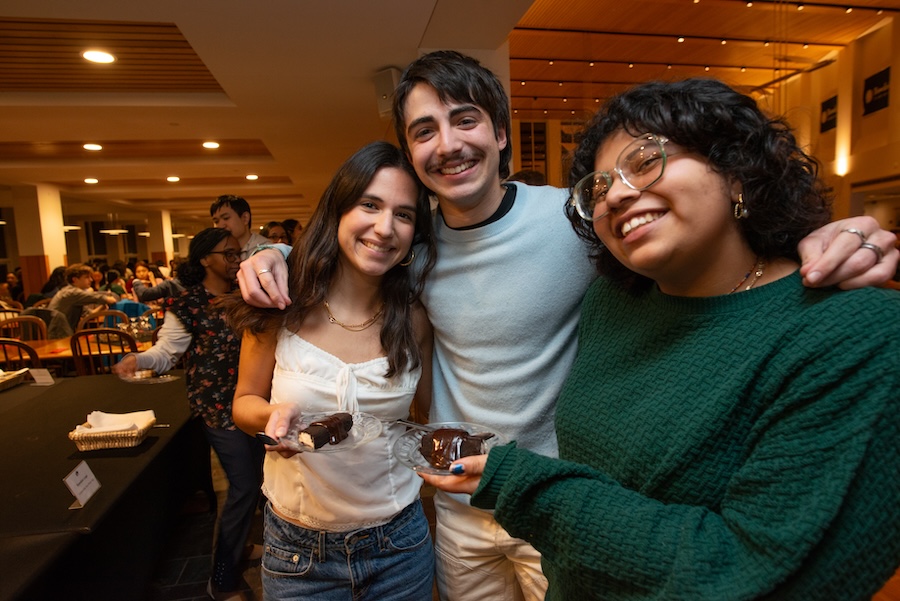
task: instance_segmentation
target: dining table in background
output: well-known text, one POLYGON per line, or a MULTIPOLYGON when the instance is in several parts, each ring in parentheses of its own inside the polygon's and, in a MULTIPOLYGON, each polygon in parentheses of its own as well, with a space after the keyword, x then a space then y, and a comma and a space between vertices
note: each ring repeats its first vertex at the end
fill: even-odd
POLYGON ((174 377, 155 383, 128 382, 111 375, 59 379, 49 388, 24 383, 0 393, 0 476, 4 489, 0 504, 0 601, 65 598, 98 600, 131 598, 151 578, 169 529, 193 483, 185 466, 190 446, 189 410, 183 373, 173 372, 174 377), (150 409, 155 412, 157 423, 140 445, 129 448, 80 451, 67 435, 93 411, 125 413, 150 409), (84 460, 101 486, 80 510, 70 508, 74 500, 63 479, 84 460))

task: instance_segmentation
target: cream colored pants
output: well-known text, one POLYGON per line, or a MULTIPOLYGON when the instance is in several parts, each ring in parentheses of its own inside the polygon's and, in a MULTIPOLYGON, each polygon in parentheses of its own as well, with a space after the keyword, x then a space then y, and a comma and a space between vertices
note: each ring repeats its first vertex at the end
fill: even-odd
POLYGON ((436 515, 436 535, 435 539, 436 579, 441 601, 543 601, 548 585, 541 569, 540 554, 527 542, 510 536, 493 518, 492 514, 461 503, 439 491, 434 496, 436 515))

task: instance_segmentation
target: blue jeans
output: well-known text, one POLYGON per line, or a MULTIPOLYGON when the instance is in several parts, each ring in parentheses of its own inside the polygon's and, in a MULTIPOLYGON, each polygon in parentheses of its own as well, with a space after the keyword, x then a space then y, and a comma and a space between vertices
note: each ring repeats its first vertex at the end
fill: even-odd
POLYGON ((214 557, 212 580, 220 591, 230 591, 238 589, 240 584, 240 564, 260 495, 262 479, 262 466, 265 450, 261 442, 241 431, 212 428, 204 424, 204 431, 209 442, 215 451, 229 482, 227 496, 220 515, 214 557))
POLYGON ((309 530, 281 519, 267 503, 265 521, 265 550, 262 560, 262 581, 265 601, 310 601, 430 601, 432 596, 434 556, 429 527, 419 499, 402 510, 389 524, 357 531, 336 533, 309 530))

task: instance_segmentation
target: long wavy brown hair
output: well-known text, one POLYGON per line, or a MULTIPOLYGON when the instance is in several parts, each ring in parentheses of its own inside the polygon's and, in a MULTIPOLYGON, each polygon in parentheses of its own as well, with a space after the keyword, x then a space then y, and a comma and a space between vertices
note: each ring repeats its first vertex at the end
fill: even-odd
POLYGON ((420 365, 421 357, 413 329, 411 307, 419 298, 428 274, 434 266, 436 255, 429 198, 399 147, 380 141, 366 145, 351 156, 338 170, 320 200, 308 226, 304 229, 288 257, 289 287, 292 303, 283 311, 255 308, 245 304, 239 296, 229 299, 228 319, 236 332, 257 334, 283 327, 296 331, 310 312, 322 304, 339 265, 338 229, 342 216, 355 206, 379 170, 386 168, 397 168, 410 175, 418 190, 417 211, 413 244, 417 260, 410 266, 396 265, 383 276, 380 287, 384 310, 380 340, 389 362, 387 377, 420 365))

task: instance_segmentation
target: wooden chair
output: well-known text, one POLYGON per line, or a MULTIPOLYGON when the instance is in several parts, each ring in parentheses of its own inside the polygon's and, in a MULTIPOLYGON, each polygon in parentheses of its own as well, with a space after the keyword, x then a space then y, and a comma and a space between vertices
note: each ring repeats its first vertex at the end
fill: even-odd
POLYGON ((70 345, 77 375, 94 375, 111 373, 111 367, 120 361, 125 354, 138 351, 137 343, 131 335, 120 330, 108 328, 88 328, 76 332, 71 338, 70 345))
POLYGON ((36 350, 23 341, 7 338, 0 338, 0 366, 5 371, 14 371, 25 368, 41 368, 42 364, 36 350))
POLYGON ((0 320, 10 319, 16 317, 20 315, 20 311, 18 309, 8 308, 0 308, 0 320))
POLYGON ((152 308, 147 310, 142 313, 141 318, 146 318, 150 321, 151 325, 155 330, 162 326, 163 320, 164 320, 165 312, 162 308, 152 308))
POLYGON ((122 311, 113 309, 99 309, 81 318, 76 328, 76 332, 86 329, 103 328, 114 327, 121 323, 130 324, 130 319, 126 313, 122 311))
POLYGON ((44 340, 48 339, 48 331, 46 323, 39 317, 32 315, 24 315, 0 321, 0 337, 7 338, 12 338, 25 341, 30 340, 44 340))

